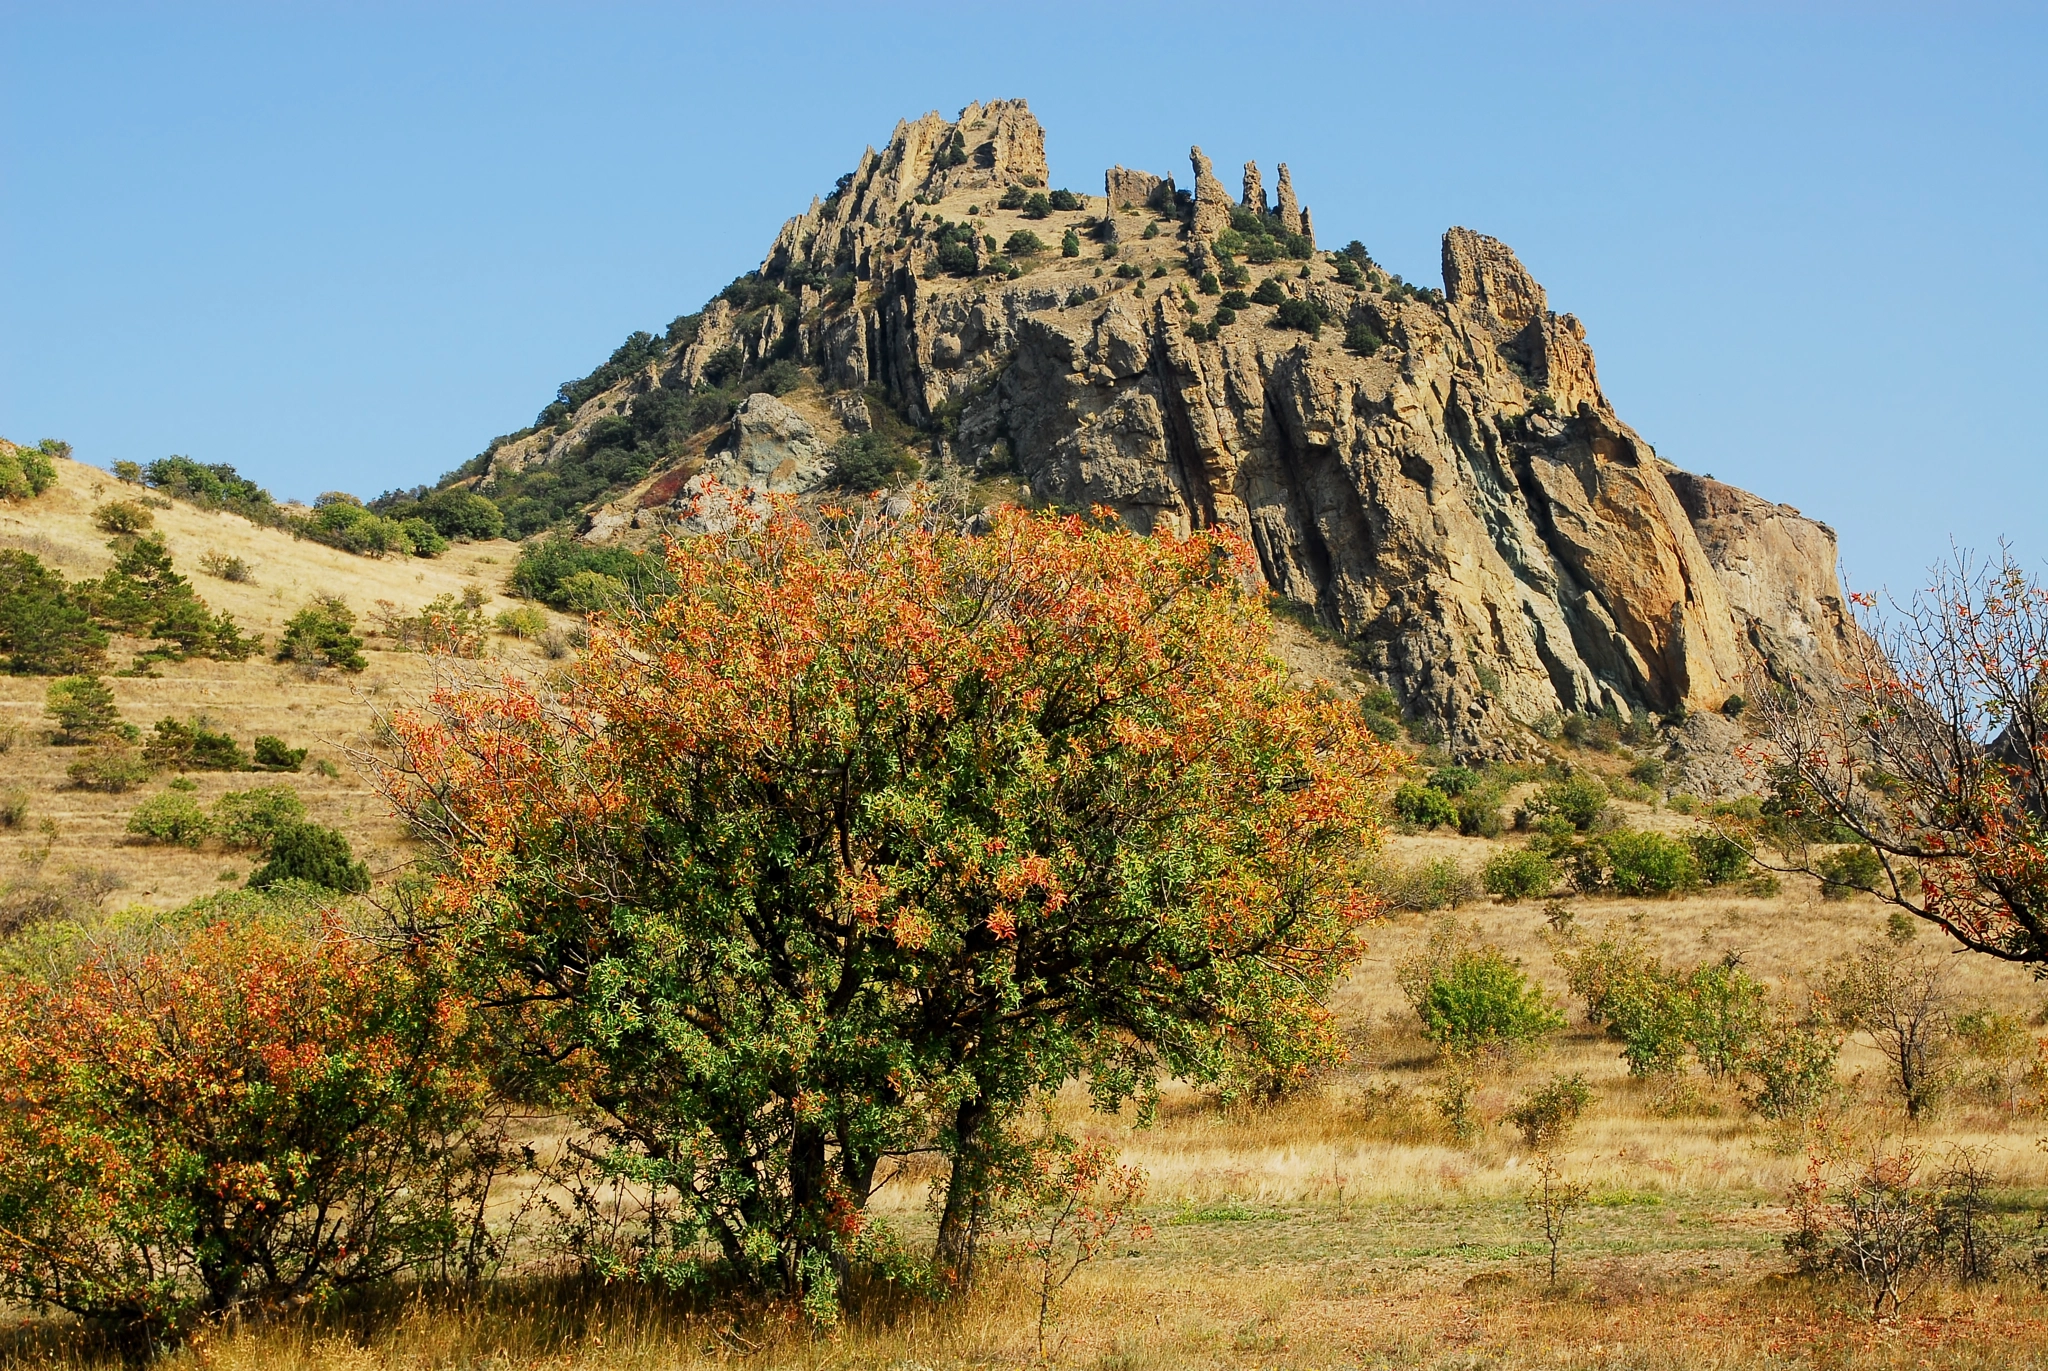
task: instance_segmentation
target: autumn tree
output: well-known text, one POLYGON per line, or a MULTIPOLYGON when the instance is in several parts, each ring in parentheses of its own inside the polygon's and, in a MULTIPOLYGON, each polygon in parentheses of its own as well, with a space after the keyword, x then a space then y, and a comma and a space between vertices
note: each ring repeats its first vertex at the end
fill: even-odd
POLYGON ((1227 1060, 1305 1071, 1335 1052, 1323 994, 1353 953, 1370 908, 1353 878, 1394 763, 1353 708, 1299 694, 1276 659, 1248 545, 1227 532, 1140 539, 1105 522, 1004 511, 977 537, 927 515, 829 512, 815 525, 784 504, 759 520, 708 510, 715 531, 668 547, 671 595, 600 619, 559 695, 518 681, 443 690, 426 710, 396 717, 382 784, 446 863, 420 928, 455 948, 536 1063, 561 1063, 618 1173, 674 1194, 689 1216, 668 1251, 707 1235, 741 1274, 826 1310, 884 1160, 935 1149, 950 1159, 937 1243, 940 1268, 965 1280, 1003 1155, 1004 1123, 1035 1094, 1085 1076, 1099 1106, 1152 1098, 1163 1075, 1211 1078, 1227 1060))
POLYGON ((1873 596, 1855 596, 1863 629, 1842 691, 1768 694, 1759 709, 1777 768, 1777 797, 1769 817, 1793 867, 1818 874, 1833 887, 1852 886, 1945 929, 1965 947, 2016 963, 2048 963, 2048 629, 2048 591, 2003 550, 1995 563, 1977 563, 1964 554, 1934 571, 1930 587, 1880 616, 1873 596), (1844 862, 1842 843, 1865 846, 1876 861, 1844 862))

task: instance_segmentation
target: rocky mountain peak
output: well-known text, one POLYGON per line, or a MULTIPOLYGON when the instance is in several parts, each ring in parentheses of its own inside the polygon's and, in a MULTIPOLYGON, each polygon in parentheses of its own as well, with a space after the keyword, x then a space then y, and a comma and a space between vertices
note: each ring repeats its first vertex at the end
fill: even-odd
POLYGON ((738 391, 779 365, 805 381, 773 406, 751 400, 711 447, 686 445, 605 510, 608 533, 660 525, 686 474, 716 469, 757 488, 805 490, 830 477, 832 445, 886 409, 937 469, 1021 485, 1028 498, 1072 508, 1109 507, 1142 532, 1229 526, 1250 539, 1271 589, 1353 644, 1355 657, 1461 751, 1511 750, 1528 726, 1567 712, 1713 710, 1753 683, 1823 681, 1837 673, 1852 633, 1835 577, 1833 533, 1794 511, 1670 466, 1610 408, 1581 322, 1552 310, 1544 289, 1504 243, 1461 227, 1444 234, 1441 291, 1402 282, 1356 246, 1318 253, 1284 163, 1271 209, 1256 165, 1246 164, 1243 196, 1230 196, 1199 147, 1191 148, 1192 196, 1163 174, 1111 166, 1102 197, 1050 191, 1043 131, 1022 101, 997 101, 902 123, 825 197, 784 225, 759 268, 674 331, 668 348, 553 425, 495 449, 485 475, 574 460, 625 418, 738 391))

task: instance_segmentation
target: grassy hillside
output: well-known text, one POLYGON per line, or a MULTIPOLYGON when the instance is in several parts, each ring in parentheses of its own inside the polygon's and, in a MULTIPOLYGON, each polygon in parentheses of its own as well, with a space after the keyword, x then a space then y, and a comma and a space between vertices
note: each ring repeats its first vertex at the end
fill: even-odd
MULTIPOLYGON (((343 831, 375 874, 405 860, 406 839, 346 759, 380 708, 429 687, 438 658, 400 649, 391 638, 367 633, 368 668, 359 675, 333 670, 312 674, 270 657, 288 618, 316 596, 341 596, 369 629, 381 601, 409 614, 434 598, 481 586, 486 619, 518 603, 501 591, 516 556, 516 545, 500 541, 456 544, 436 559, 356 556, 224 513, 173 502, 150 511, 174 561, 210 608, 230 612, 244 631, 263 635, 267 650, 244 662, 160 662, 146 676, 106 676, 124 719, 147 733, 158 719, 204 716, 248 750, 257 735, 270 734, 310 751, 302 772, 279 776, 200 771, 189 773, 196 799, 208 805, 223 791, 287 782, 301 794, 311 820, 343 831), (244 559, 253 578, 240 584, 201 572, 206 553, 244 559), (314 770, 322 759, 335 764, 333 777, 314 770)), ((252 864, 248 855, 130 843, 123 829, 137 805, 169 784, 171 772, 122 795, 71 788, 64 774, 81 749, 49 745, 45 676, 0 675, 0 733, 11 745, 0 757, 0 790, 24 791, 29 808, 21 821, 0 831, 0 880, 74 886, 111 901, 173 906, 246 877, 252 864)), ((97 505, 143 494, 94 467, 63 460, 55 487, 30 500, 0 503, 0 549, 24 550, 72 580, 101 575, 112 561, 108 535, 93 524, 97 505)), ((527 672, 547 664, 534 642, 492 634, 482 663, 527 672)), ((114 668, 125 667, 143 644, 116 639, 108 654, 114 668)))

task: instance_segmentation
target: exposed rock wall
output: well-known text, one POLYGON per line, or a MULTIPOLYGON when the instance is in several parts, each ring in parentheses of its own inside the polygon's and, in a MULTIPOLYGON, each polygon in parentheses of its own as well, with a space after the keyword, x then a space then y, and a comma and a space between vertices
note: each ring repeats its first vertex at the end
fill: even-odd
MULTIPOLYGON (((1220 261, 1213 244, 1235 204, 1197 147, 1191 212, 1146 207, 1159 176, 1113 167, 1104 180, 1120 255, 1141 277, 1118 281, 1095 256, 1041 258, 1021 278, 961 277, 937 269, 936 226, 973 222, 977 244, 1027 225, 991 210, 998 186, 1047 184, 1043 134, 1020 100, 902 123, 882 153, 870 149, 838 190, 783 226, 760 269, 801 305, 742 316, 718 302, 704 313, 695 342, 586 410, 617 412, 637 385, 695 385, 722 349, 794 356, 834 387, 880 391, 902 418, 933 431, 933 452, 969 469, 1016 472, 1037 498, 1070 507, 1109 506, 1142 531, 1236 528, 1255 546, 1267 583, 1346 635, 1414 715, 1434 719, 1467 751, 1505 747, 1542 716, 1599 709, 1713 710, 1760 672, 1783 681, 1823 680, 1838 668, 1853 633, 1835 577, 1833 533, 1792 510, 1671 467, 1610 408, 1580 321, 1551 311, 1545 292, 1506 245, 1461 227, 1444 235, 1442 292, 1402 287, 1373 266, 1352 286, 1326 258, 1254 269, 1326 320, 1318 336, 1278 325, 1277 309, 1254 305, 1220 328, 1192 278, 1220 261)), ((1283 165, 1275 221, 1283 231, 1311 231, 1283 165)), ((1257 168, 1246 166, 1244 205, 1265 212, 1257 168)), ((1086 211, 1064 226, 1110 234, 1086 211)), ((809 465, 791 464, 789 485, 817 479, 809 465)))

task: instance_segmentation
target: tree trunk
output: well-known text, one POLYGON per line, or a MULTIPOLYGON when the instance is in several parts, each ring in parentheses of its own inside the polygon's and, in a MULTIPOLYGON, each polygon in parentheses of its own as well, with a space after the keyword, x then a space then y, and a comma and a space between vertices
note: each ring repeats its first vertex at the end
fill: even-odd
POLYGON ((987 1202, 989 1150, 985 1133, 991 1114, 986 1102, 978 1098, 960 1104, 956 1117, 952 1168, 936 1240, 935 1265, 943 1280, 956 1292, 964 1293, 971 1287, 980 1225, 987 1202))

